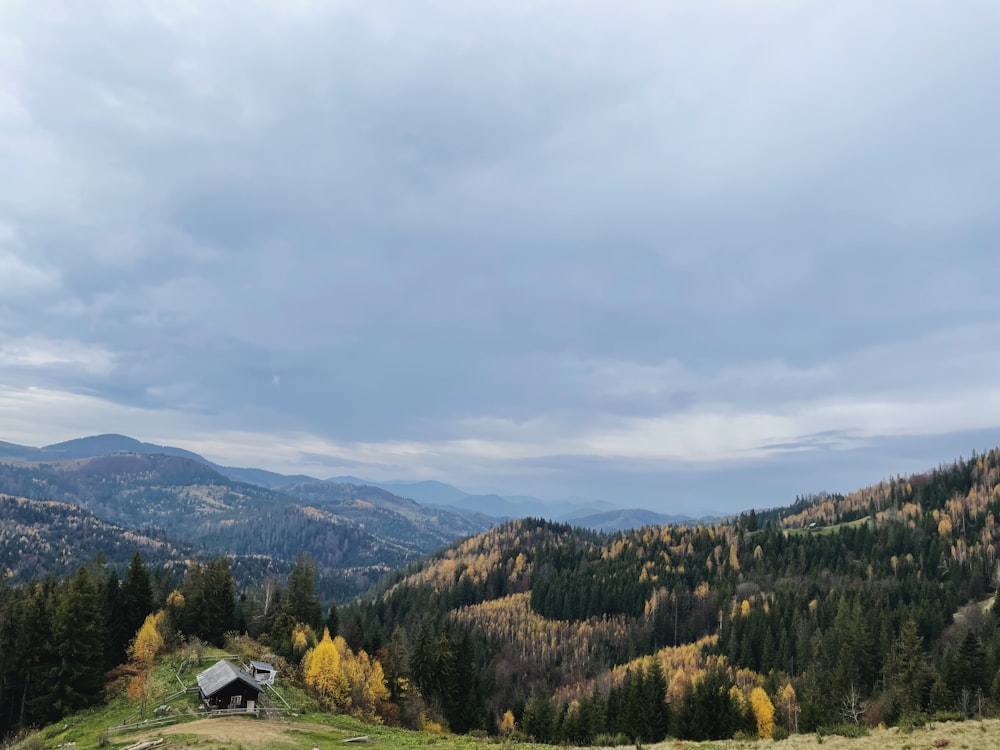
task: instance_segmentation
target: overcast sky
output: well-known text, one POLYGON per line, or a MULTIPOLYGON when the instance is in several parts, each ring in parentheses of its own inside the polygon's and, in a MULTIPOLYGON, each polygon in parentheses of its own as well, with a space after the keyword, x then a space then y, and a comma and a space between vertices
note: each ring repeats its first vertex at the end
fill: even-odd
POLYGON ((442 479, 471 491, 597 498, 671 512, 786 504, 798 493, 850 489, 1000 445, 1000 5, 992 0, 585 2, 445 2, 0 0, 0 440, 38 445, 105 431, 186 447, 219 462, 318 475, 442 479))

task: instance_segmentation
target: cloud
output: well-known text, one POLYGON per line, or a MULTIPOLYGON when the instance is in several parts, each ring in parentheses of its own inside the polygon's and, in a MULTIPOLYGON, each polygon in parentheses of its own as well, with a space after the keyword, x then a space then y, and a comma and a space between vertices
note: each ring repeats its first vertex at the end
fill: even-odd
POLYGON ((84 7, 14 4, 0 14, 0 270, 0 384, 26 396, 13 422, 44 442, 99 428, 207 447, 222 459, 325 470, 319 454, 374 476, 413 474, 485 485, 528 470, 579 488, 614 464, 626 485, 654 464, 771 465, 787 452, 828 457, 909 437, 999 428, 990 374, 996 371, 999 185, 996 11, 985 2, 956 9, 927 3, 625 3, 610 15, 597 3, 510 2, 500 5, 237 2, 159 6, 103 0, 84 7), (79 412, 46 407, 65 398, 79 412), (581 457, 572 471, 553 458, 581 457), (31 409, 47 416, 33 427, 31 409))

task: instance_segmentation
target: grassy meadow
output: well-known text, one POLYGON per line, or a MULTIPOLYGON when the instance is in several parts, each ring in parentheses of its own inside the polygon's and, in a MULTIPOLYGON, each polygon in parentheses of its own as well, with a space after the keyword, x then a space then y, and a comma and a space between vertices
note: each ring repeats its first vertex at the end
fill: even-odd
MULTIPOLYGON (((543 748, 548 746, 507 739, 429 733, 363 723, 350 717, 322 712, 305 693, 279 680, 278 688, 295 713, 275 720, 246 716, 207 718, 198 709, 197 696, 180 692, 194 683, 197 674, 225 654, 220 651, 209 651, 200 663, 177 656, 161 660, 150 674, 144 720, 137 700, 129 699, 124 681, 107 703, 73 715, 57 723, 8 741, 0 750, 127 750, 152 741, 165 750, 302 750, 342 748, 355 745, 348 740, 363 737, 368 739, 359 746, 394 748, 434 747, 440 750, 467 750, 471 748, 543 748), (168 723, 155 724, 163 716, 168 723), (167 704, 167 711, 156 709, 167 704)), ((928 724, 908 732, 897 728, 873 730, 867 737, 849 738, 833 735, 795 735, 779 742, 752 739, 700 742, 672 740, 641 746, 650 750, 761 750, 772 747, 776 750, 922 750, 936 748, 959 750, 1000 748, 1000 719, 928 724)))

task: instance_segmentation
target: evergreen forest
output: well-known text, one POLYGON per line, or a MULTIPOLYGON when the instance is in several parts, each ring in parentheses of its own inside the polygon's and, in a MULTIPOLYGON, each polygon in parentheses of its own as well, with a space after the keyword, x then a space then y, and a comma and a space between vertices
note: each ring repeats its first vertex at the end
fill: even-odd
POLYGON ((934 717, 959 718, 1000 714, 1000 624, 994 607, 999 579, 997 518, 1000 514, 1000 451, 996 450, 913 476, 890 479, 848 495, 804 496, 789 507, 749 511, 724 522, 648 527, 608 535, 534 517, 506 522, 386 575, 366 595, 337 602, 323 600, 315 559, 300 553, 286 576, 269 575, 248 583, 234 577, 229 555, 190 561, 182 568, 134 554, 126 566, 95 557, 69 574, 13 583, 0 577, 0 732, 52 722, 115 691, 133 691, 149 652, 214 643, 253 657, 273 659, 329 710, 351 713, 365 720, 463 733, 474 731, 580 745, 747 736, 780 738, 796 732, 862 733, 877 725, 913 725, 934 717))

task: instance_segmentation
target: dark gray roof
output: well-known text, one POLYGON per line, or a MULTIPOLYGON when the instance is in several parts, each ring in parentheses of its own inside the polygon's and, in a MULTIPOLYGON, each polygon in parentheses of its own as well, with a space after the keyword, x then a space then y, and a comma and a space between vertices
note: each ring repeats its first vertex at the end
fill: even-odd
POLYGON ((276 671, 274 667, 271 664, 259 661, 251 661, 250 664, 251 666, 259 671, 268 671, 272 672, 276 671))
POLYGON ((248 674, 227 660, 221 660, 213 666, 205 670, 197 676, 197 683, 202 694, 208 698, 235 681, 241 681, 250 687, 260 692, 262 689, 259 683, 248 674))

